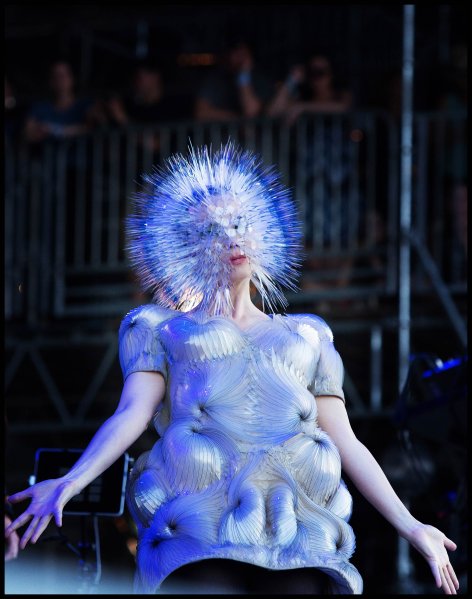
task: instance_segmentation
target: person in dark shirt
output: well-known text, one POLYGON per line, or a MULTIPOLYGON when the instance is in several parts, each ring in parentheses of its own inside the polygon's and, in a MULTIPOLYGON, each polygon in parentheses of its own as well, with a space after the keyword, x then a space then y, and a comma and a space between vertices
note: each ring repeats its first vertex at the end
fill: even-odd
MULTIPOLYGON (((130 125, 157 125, 177 120, 183 116, 179 101, 169 97, 166 93, 162 73, 158 66, 150 60, 141 61, 135 66, 132 79, 131 93, 123 98, 116 96, 111 98, 108 103, 108 112, 112 123, 122 127, 130 125)), ((138 137, 139 145, 145 150, 152 152, 155 160, 159 159, 160 140, 158 131, 147 130, 140 133, 138 137)))
POLYGON ((70 63, 59 59, 51 65, 49 73, 49 83, 53 98, 33 103, 27 117, 24 131, 26 140, 31 143, 36 143, 49 138, 59 139, 64 138, 70 138, 85 134, 92 128, 95 118, 96 105, 90 98, 78 98, 75 92, 75 78, 70 63))
POLYGON ((175 120, 180 116, 177 105, 166 94, 162 74, 159 68, 150 61, 142 61, 134 68, 131 93, 123 99, 114 96, 108 103, 109 113, 113 121, 118 124, 124 126, 128 124, 155 124, 175 120))
POLYGON ((330 60, 322 54, 313 54, 307 62, 306 66, 295 65, 284 83, 281 85, 268 107, 267 114, 272 117, 285 116, 288 124, 293 124, 302 114, 325 113, 344 113, 352 108, 352 93, 346 89, 338 89, 334 84, 333 68, 330 60))
POLYGON ((204 82, 197 96, 195 107, 195 117, 201 121, 227 121, 242 117, 252 118, 261 115, 273 92, 272 87, 268 80, 255 66, 254 58, 250 47, 247 42, 236 38, 222 55, 217 66, 204 82))

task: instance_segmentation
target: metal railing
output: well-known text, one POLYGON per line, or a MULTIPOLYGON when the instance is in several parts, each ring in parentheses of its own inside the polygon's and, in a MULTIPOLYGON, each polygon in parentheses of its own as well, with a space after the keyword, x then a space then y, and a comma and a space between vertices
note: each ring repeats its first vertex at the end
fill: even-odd
MULTIPOLYGON (((376 112, 307 116, 289 128, 282 121, 265 119, 217 124, 177 123, 164 126, 101 130, 75 140, 48 142, 38 147, 19 146, 6 148, 5 247, 5 319, 21 319, 33 324, 39 320, 72 316, 119 315, 129 304, 135 285, 124 253, 123 220, 129 209, 129 198, 138 187, 140 173, 148 172, 173 152, 186 152, 189 142, 196 146, 206 143, 215 147, 229 139, 261 154, 265 162, 279 166, 286 184, 292 187, 304 224, 308 258, 328 262, 321 268, 305 269, 301 295, 308 293, 312 283, 332 297, 397 293, 397 270, 399 146, 398 127, 388 114, 376 112), (341 259, 351 260, 347 281, 338 286, 341 259)), ((455 231, 452 195, 456 184, 453 159, 461 149, 465 120, 442 114, 416 114, 415 123, 414 219, 417 229, 433 257, 445 282, 453 290, 465 290, 465 254, 455 231)), ((414 264, 413 290, 429 285, 420 268, 414 264)), ((291 294, 290 301, 297 303, 297 297, 291 294)))

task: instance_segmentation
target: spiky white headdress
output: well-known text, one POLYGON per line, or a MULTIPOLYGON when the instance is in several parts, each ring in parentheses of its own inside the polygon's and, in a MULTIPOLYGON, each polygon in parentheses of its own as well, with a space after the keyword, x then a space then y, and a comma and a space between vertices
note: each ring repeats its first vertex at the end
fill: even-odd
POLYGON ((261 295, 263 302, 273 312, 277 303, 284 307, 288 304, 280 286, 296 290, 296 280, 302 257, 302 229, 293 200, 273 168, 264 168, 259 157, 247 151, 242 151, 229 142, 214 154, 206 146, 197 150, 190 148, 188 159, 180 154, 171 156, 163 167, 144 177, 145 188, 135 195, 135 213, 126 219, 127 247, 130 260, 140 278, 143 289, 153 291, 155 302, 162 306, 186 311, 198 305, 210 314, 230 315, 232 306, 230 296, 231 252, 236 244, 247 257, 252 269, 251 280, 261 295))

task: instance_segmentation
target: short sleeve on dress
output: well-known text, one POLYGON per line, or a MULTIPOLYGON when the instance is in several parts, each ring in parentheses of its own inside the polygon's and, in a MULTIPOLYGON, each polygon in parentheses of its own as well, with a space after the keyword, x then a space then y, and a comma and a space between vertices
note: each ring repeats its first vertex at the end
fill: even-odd
POLYGON ((152 304, 146 304, 130 311, 122 320, 119 331, 119 358, 124 380, 133 372, 142 371, 160 372, 167 383, 168 369, 166 354, 159 338, 158 325, 168 317, 168 311, 152 304))
POLYGON ((338 352, 335 347, 332 330, 322 318, 314 315, 310 315, 310 322, 318 333, 320 342, 320 356, 316 366, 313 379, 308 388, 315 397, 320 396, 335 396, 341 399, 345 404, 345 398, 343 390, 344 372, 343 362, 338 352))

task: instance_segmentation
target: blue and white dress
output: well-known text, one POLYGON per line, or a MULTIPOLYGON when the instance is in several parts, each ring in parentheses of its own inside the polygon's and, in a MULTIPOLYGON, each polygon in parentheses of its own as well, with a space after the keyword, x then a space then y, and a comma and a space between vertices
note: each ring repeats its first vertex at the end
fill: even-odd
POLYGON ((353 500, 341 477, 340 454, 330 437, 318 426, 315 396, 336 396, 342 400, 343 363, 335 348, 331 330, 321 318, 310 314, 269 315, 244 331, 225 316, 209 316, 200 312, 182 312, 147 304, 130 311, 123 320, 119 332, 120 362, 124 378, 134 371, 160 371, 166 382, 166 395, 153 419, 159 438, 150 451, 137 458, 127 486, 127 503, 138 528, 136 592, 155 593, 169 573, 188 563, 209 558, 233 559, 272 569, 317 568, 331 576, 332 593, 362 593, 362 577, 349 560, 355 549, 355 538, 349 522, 353 500))

